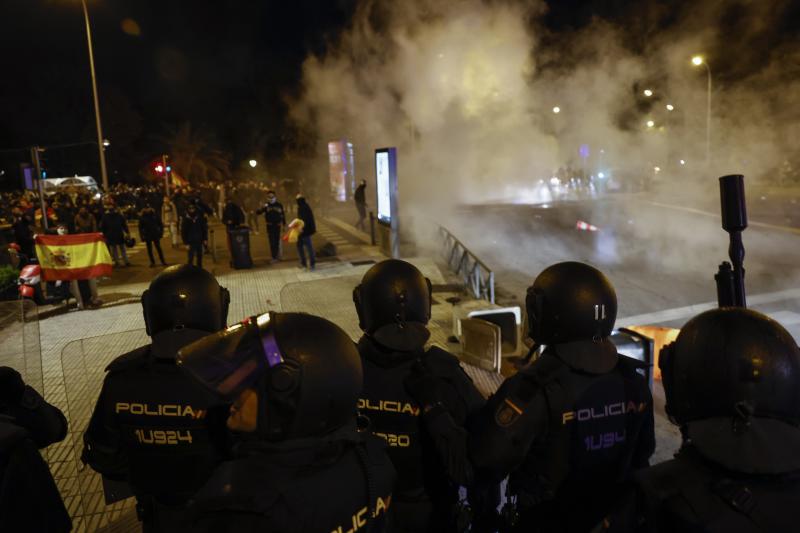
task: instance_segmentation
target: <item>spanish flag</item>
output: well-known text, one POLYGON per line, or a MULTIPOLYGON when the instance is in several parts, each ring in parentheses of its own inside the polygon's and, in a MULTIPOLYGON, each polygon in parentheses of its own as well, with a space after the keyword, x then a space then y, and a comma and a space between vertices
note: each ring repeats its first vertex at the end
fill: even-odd
POLYGON ((112 272, 112 260, 102 234, 98 233, 88 233, 71 235, 37 235, 35 241, 36 253, 41 266, 43 279, 47 281, 60 280, 80 280, 94 278, 101 276, 110 276, 112 272))

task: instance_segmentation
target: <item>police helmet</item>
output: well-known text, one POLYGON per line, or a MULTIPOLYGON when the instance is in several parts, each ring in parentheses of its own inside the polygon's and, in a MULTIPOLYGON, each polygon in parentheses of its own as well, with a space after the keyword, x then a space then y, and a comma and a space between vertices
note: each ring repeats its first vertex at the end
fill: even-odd
POLYGON ((800 351, 791 335, 777 322, 758 312, 742 308, 720 308, 705 312, 690 320, 682 329, 675 342, 661 350, 659 361, 666 398, 666 410, 671 419, 682 427, 684 433, 703 454, 735 470, 757 473, 769 473, 800 469, 800 371, 800 351))
POLYGON ((591 266, 578 262, 562 262, 550 266, 541 272, 527 292, 526 305, 529 327, 529 336, 538 344, 550 345, 585 340, 601 340, 609 336, 616 320, 617 306, 616 294, 613 286, 603 273, 591 266))
POLYGON ((343 330, 328 320, 304 313, 266 313, 248 319, 225 330, 192 343, 179 351, 178 364, 208 388, 226 400, 233 400, 249 387, 256 388, 259 398, 259 409, 257 431, 265 439, 274 441, 321 436, 355 421, 358 396, 362 388, 363 375, 360 357, 354 343, 343 330))
POLYGON ((215 332, 225 328, 230 298, 228 290, 220 286, 213 275, 201 268, 191 265, 177 265, 166 268, 153 279, 149 287, 142 295, 142 304, 147 334, 151 337, 163 331, 186 328, 210 332, 215 332))
POLYGON ((432 287, 430 281, 413 265, 402 260, 390 259, 376 264, 366 272, 361 283, 354 289, 353 300, 358 314, 360 327, 366 334, 385 347, 400 351, 412 351, 422 347, 431 335, 426 327, 431 315, 431 303, 432 287))

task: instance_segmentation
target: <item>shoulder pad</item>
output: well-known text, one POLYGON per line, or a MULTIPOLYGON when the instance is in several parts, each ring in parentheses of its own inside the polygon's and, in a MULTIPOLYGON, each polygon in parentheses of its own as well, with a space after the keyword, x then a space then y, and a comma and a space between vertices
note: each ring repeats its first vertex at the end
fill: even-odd
POLYGON ((440 377, 448 377, 452 376, 453 372, 461 369, 459 359, 449 352, 437 346, 432 346, 425 352, 424 359, 425 365, 436 375, 440 377))
POLYGON ((133 368, 142 363, 147 357, 150 351, 150 345, 146 345, 125 354, 121 355, 115 359, 107 366, 105 370, 110 373, 117 372, 133 368))
POLYGON ((570 367, 559 358, 549 354, 544 354, 529 365, 520 370, 519 374, 525 378, 539 385, 545 385, 551 382, 563 371, 568 371, 570 367))

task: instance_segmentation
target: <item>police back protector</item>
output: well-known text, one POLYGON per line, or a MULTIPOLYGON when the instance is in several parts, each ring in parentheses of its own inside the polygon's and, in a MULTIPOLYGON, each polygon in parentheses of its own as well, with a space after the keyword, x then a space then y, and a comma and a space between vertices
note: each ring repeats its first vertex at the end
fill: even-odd
POLYGON ((548 419, 546 434, 535 438, 521 467, 510 475, 509 484, 511 492, 516 494, 522 512, 536 518, 541 524, 562 524, 568 530, 588 529, 602 519, 617 494, 619 484, 629 476, 632 464, 640 459, 635 457, 647 418, 651 413, 651 399, 645 381, 636 371, 636 362, 625 357, 619 357, 615 369, 603 374, 592 374, 571 368, 549 350, 535 363, 520 373, 524 375, 518 394, 522 403, 537 393, 546 397, 548 419))

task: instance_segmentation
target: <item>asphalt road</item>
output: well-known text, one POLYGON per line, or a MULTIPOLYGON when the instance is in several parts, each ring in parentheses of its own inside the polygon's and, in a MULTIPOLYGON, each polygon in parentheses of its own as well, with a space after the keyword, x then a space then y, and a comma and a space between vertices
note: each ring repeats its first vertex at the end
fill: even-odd
MULTIPOLYGON (((716 305, 716 291, 713 277, 720 262, 727 259, 728 235, 721 228, 717 204, 707 198, 703 201, 639 194, 541 205, 478 205, 462 207, 447 226, 457 228, 456 235, 495 271, 503 300, 522 302, 527 287, 542 269, 557 261, 576 260, 594 264, 609 276, 617 289, 620 323, 629 324, 679 326, 706 306, 716 305), (597 231, 581 231, 575 227, 580 220, 598 227, 597 231)), ((779 319, 800 341, 800 229, 790 226, 795 214, 791 203, 779 198, 772 207, 769 199, 750 199, 756 209, 751 209, 750 226, 744 233, 746 280, 749 305, 779 319)))

